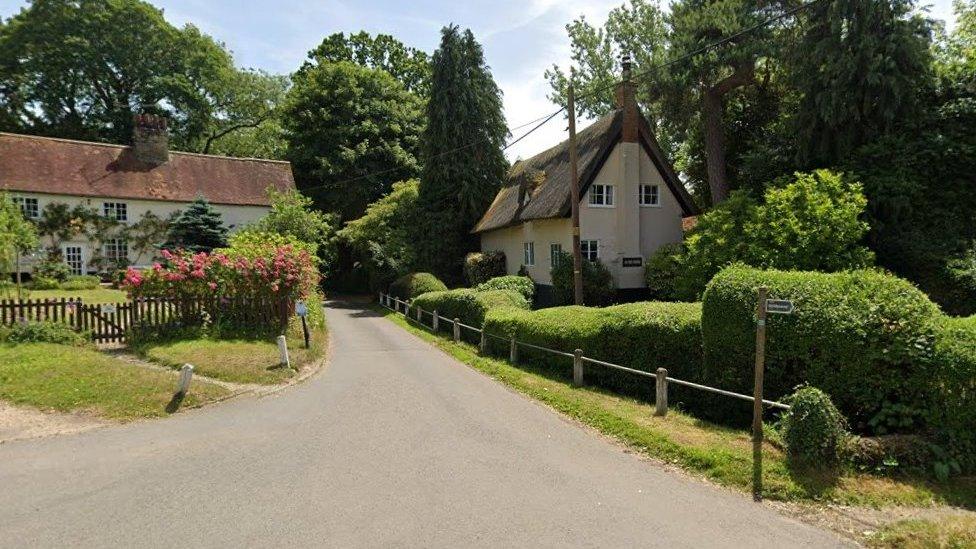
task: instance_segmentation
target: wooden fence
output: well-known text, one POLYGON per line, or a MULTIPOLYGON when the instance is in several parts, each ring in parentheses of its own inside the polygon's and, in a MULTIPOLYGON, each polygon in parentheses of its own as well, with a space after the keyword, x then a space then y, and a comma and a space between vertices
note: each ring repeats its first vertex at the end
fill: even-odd
POLYGON ((155 334, 163 335, 169 331, 209 324, 227 327, 257 330, 283 330, 292 311, 290 301, 250 296, 207 296, 195 298, 150 297, 115 303, 87 304, 80 298, 22 300, 0 299, 0 326, 11 326, 17 323, 43 321, 64 323, 81 332, 88 333, 95 343, 119 343, 127 341, 132 335, 155 334))

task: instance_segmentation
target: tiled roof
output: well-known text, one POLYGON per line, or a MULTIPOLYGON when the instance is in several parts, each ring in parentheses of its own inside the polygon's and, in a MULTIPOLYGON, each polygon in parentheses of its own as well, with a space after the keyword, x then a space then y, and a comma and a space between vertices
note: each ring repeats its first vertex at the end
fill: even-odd
POLYGON ((270 160, 233 158, 171 151, 167 162, 159 165, 147 164, 137 160, 131 147, 7 133, 0 132, 0 189, 15 191, 82 196, 189 202, 202 195, 214 204, 268 206, 267 187, 281 191, 295 189, 290 163, 270 160))

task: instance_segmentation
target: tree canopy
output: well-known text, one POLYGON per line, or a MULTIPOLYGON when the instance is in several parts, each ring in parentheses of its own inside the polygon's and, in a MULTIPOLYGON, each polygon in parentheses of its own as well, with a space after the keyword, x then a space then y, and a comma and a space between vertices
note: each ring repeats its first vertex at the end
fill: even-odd
POLYGON ((426 52, 405 45, 391 35, 381 33, 374 36, 364 31, 347 35, 341 32, 326 37, 323 42, 308 54, 309 59, 298 71, 299 75, 318 65, 345 61, 369 68, 384 70, 399 81, 405 89, 422 97, 426 97, 430 83, 430 59, 426 52))

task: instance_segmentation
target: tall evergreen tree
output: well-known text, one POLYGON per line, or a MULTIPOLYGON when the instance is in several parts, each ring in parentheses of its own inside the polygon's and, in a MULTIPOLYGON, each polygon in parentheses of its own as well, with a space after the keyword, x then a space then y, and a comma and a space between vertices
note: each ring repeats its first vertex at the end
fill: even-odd
POLYGON ((200 197, 190 204, 186 210, 182 211, 170 226, 167 239, 162 248, 171 250, 182 249, 193 252, 209 252, 216 248, 225 247, 227 243, 227 229, 224 225, 221 215, 215 210, 206 199, 200 197))
POLYGON ((509 166, 502 151, 508 132, 502 110, 502 94, 485 62, 482 49, 469 29, 461 31, 456 25, 443 28, 440 48, 433 54, 430 97, 427 107, 427 124, 421 143, 424 164, 419 191, 419 203, 424 215, 421 238, 417 238, 420 263, 445 280, 459 279, 463 255, 476 248, 477 242, 469 232, 493 199, 509 166))

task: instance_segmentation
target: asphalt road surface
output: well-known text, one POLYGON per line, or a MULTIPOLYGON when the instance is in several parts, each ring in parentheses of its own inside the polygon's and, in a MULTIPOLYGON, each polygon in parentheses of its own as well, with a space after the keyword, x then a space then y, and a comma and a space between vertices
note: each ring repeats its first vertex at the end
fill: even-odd
POLYGON ((122 546, 533 547, 830 547, 848 544, 835 535, 792 520, 743 496, 676 475, 643 460, 459 363, 382 318, 356 305, 333 302, 328 307, 333 349, 330 366, 307 382, 271 396, 245 398, 151 422, 143 422, 58 437, 0 444, 0 547, 122 546))

